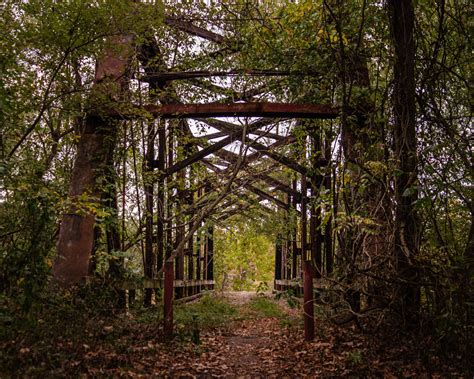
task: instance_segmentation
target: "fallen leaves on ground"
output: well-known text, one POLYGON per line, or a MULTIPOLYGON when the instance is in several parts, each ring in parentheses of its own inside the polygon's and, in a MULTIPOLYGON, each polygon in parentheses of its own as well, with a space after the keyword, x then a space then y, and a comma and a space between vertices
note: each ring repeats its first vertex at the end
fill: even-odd
POLYGON ((75 376, 79 375, 96 376, 148 377, 152 376, 201 377, 322 377, 330 376, 441 377, 449 373, 449 369, 419 358, 406 341, 382 340, 363 334, 353 326, 334 327, 322 318, 316 319, 316 339, 311 342, 305 342, 301 320, 297 319, 298 311, 285 309, 288 318, 284 324, 280 318, 249 317, 245 304, 238 304, 240 313, 248 315, 224 327, 202 330, 200 334, 201 344, 195 345, 187 338, 176 338, 170 342, 163 341, 160 325, 154 323, 142 324, 130 317, 123 317, 111 324, 111 320, 98 322, 94 333, 84 330, 84 334, 93 337, 85 339, 78 336, 73 340, 64 340, 57 336, 55 341, 37 341, 34 345, 26 346, 27 340, 6 342, 1 345, 2 351, 16 352, 23 365, 14 374, 37 376, 46 373, 50 376, 75 376))

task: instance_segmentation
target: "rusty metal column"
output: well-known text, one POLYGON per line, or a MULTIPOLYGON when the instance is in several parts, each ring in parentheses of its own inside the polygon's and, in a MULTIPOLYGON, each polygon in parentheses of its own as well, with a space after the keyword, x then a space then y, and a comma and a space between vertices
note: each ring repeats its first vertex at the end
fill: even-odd
MULTIPOLYGON (((210 226, 208 230, 208 254, 207 252, 208 260, 208 280, 214 281, 214 226, 210 226)), ((214 289, 214 285, 212 284, 213 285, 209 285, 210 289, 214 289)))
MULTIPOLYGON (((200 281, 201 280, 202 280, 201 270, 202 262, 202 247, 201 249, 202 239, 201 232, 199 229, 196 234, 196 280, 200 281)), ((199 287, 198 291, 199 293, 200 289, 199 287)))
MULTIPOLYGON (((329 218, 325 227, 324 236, 324 244, 326 264, 326 274, 331 274, 333 271, 333 252, 332 229, 332 210, 330 206, 325 210, 331 214, 329 218)), ((323 181, 325 190, 331 192, 332 184, 332 180, 331 175, 332 171, 331 166, 331 142, 330 138, 327 134, 324 141, 325 143, 324 152, 327 163, 323 181)))
MULTIPOLYGON (((143 166, 145 187, 144 185, 146 207, 145 224, 145 265, 144 270, 146 278, 153 279, 155 278, 156 268, 156 256, 153 247, 153 216, 154 186, 149 176, 153 172, 154 150, 154 146, 155 126, 153 121, 148 124, 147 137, 147 142, 144 165, 143 166)), ((153 288, 145 288, 144 306, 151 306, 154 292, 153 288)))
POLYGON ((304 315, 305 341, 310 341, 314 339, 314 317, 313 294, 313 267, 311 250, 307 248, 307 185, 306 178, 303 174, 301 184, 301 243, 303 263, 303 291, 304 303, 303 307, 304 315))
MULTIPOLYGON (((192 285, 186 289, 186 294, 187 296, 196 294, 195 281, 195 269, 194 260, 195 234, 194 232, 187 244, 187 279, 192 281, 192 285)), ((190 166, 188 174, 189 174, 188 183, 189 183, 186 198, 186 204, 191 207, 193 203, 194 193, 193 189, 194 179, 194 171, 193 166, 190 166)), ((189 231, 193 230, 194 226, 194 222, 192 220, 192 216, 187 216, 191 218, 189 221, 188 229, 189 231)))
MULTIPOLYGON (((284 261, 284 279, 286 280, 290 280, 291 278, 291 262, 290 258, 291 258, 290 254, 291 248, 290 246, 291 242, 291 232, 287 231, 285 238, 284 261)), ((287 205, 287 209, 289 210, 291 206, 291 197, 289 194, 286 195, 287 201, 286 200, 287 205)), ((290 216, 288 212, 286 214, 286 219, 287 225, 289 225, 291 221, 289 216, 290 216)), ((284 290, 285 290, 289 289, 287 285, 286 284, 284 290)))
MULTIPOLYGON (((177 200, 176 205, 176 226, 175 249, 179 245, 184 238, 185 234, 185 217, 182 215, 183 205, 185 201, 185 193, 186 169, 183 168, 176 173, 177 188, 177 192, 176 196, 177 200)), ((184 159, 186 154, 182 140, 183 140, 184 132, 183 120, 179 120, 176 137, 177 156, 177 160, 184 159), (183 151, 183 156, 179 153, 183 151)), ((185 280, 184 273, 184 254, 182 253, 175 257, 175 280, 185 280)), ((185 289, 184 287, 177 287, 175 291, 177 299, 183 297, 185 289)))
MULTIPOLYGON (((170 188, 169 184, 173 178, 168 177, 167 184, 168 182, 168 216, 169 222, 167 234, 167 239, 166 258, 164 268, 164 292, 163 296, 164 304, 164 334, 166 339, 171 339, 173 335, 173 307, 174 285, 174 269, 173 261, 168 261, 171 255, 173 246, 172 241, 172 205, 169 192, 170 188)), ((171 125, 168 125, 168 168, 173 164, 173 150, 174 150, 172 129, 171 125)))
POLYGON ((158 271, 162 269, 164 261, 165 241, 164 225, 165 211, 165 180, 164 175, 166 155, 166 138, 165 121, 160 121, 158 125, 158 157, 157 168, 159 172, 157 182, 157 269, 158 271))
POLYGON ((319 193, 322 182, 322 176, 318 173, 317 175, 318 161, 321 155, 321 148, 320 135, 314 130, 312 130, 310 135, 311 157, 311 165, 314 172, 311 177, 311 195, 313 200, 311 206, 310 228, 312 256, 314 273, 316 278, 321 278, 323 270, 322 253, 322 236, 320 228, 321 228, 321 207, 316 207, 314 199, 319 198, 319 193))
MULTIPOLYGON (((294 226, 292 230, 291 238, 292 242, 292 264, 291 279, 296 280, 298 276, 297 263, 297 257, 298 251, 297 242, 298 228, 298 224, 297 219, 294 226)), ((292 208, 296 211, 297 207, 297 201, 296 196, 292 195, 291 198, 291 204, 292 208)), ((292 189, 297 192, 297 180, 296 178, 292 180, 292 189)))
POLYGON ((276 242, 275 247, 275 267, 274 280, 275 278, 274 286, 274 290, 280 290, 280 285, 275 282, 282 279, 282 239, 281 235, 279 235, 276 242))
POLYGON ((171 338, 173 334, 173 309, 174 279, 174 273, 173 262, 165 261, 164 278, 164 333, 166 338, 171 338))

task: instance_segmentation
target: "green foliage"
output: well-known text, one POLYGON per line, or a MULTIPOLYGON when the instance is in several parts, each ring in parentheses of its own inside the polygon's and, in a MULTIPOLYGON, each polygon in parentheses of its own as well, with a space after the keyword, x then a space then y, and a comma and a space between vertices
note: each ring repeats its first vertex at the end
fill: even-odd
POLYGON ((270 288, 267 282, 260 282, 257 287, 256 290, 257 295, 261 297, 266 295, 264 294, 267 292, 268 292, 270 288))
MULTIPOLYGON (((39 298, 39 294, 47 283, 53 259, 60 213, 68 209, 67 195, 71 170, 88 95, 94 75, 94 61, 104 51, 106 37, 121 31, 136 34, 141 42, 150 37, 150 32, 162 24, 163 8, 161 2, 139 6, 133 2, 118 2, 102 4, 79 1, 65 2, 32 0, 26 2, 6 1, 2 3, 0 23, 0 46, 2 53, 0 66, 0 290, 10 296, 27 312, 39 298)), ((88 212, 95 215, 104 233, 116 222, 117 215, 110 208, 87 197, 87 190, 78 199, 78 212, 88 212)), ((98 248, 99 272, 108 266, 107 261, 121 259, 116 253, 107 257, 98 248)), ((103 182, 104 189, 112 184, 103 182)), ((104 237, 98 241, 101 245, 104 237)))
POLYGON ((346 357, 347 364, 351 367, 355 367, 361 365, 364 361, 363 352, 360 350, 356 350, 349 352, 346 357))
POLYGON ((282 299, 286 301, 288 305, 292 308, 296 308, 299 304, 298 298, 296 296, 295 291, 291 288, 288 289, 284 291, 280 291, 275 294, 275 299, 278 300, 282 299))
POLYGON ((52 236, 55 227, 54 220, 56 194, 45 187, 41 181, 27 183, 6 180, 8 201, 0 202, 0 232, 1 236, 0 253, 0 275, 1 289, 14 299, 24 312, 29 312, 32 305, 40 300, 42 291, 47 283, 52 259, 52 250, 54 243, 52 236), (11 191, 12 186, 15 190, 11 191))
POLYGON ((130 326, 126 318, 118 318, 123 311, 117 307, 117 293, 113 286, 97 283, 64 291, 52 286, 42 291, 35 307, 31 308, 30 312, 27 316, 20 310, 11 298, 0 295, 0 343, 3 349, 0 355, 0 366, 3 374, 7 372, 35 377, 44 374, 45 370, 58 371, 67 359, 74 359, 78 350, 88 346, 92 346, 101 341, 116 346, 120 344, 119 336, 123 335, 130 326), (22 350, 31 351, 35 353, 24 354, 22 350))
POLYGON ((257 286, 257 281, 270 282, 273 278, 274 252, 274 246, 270 238, 265 235, 260 226, 235 217, 234 219, 227 222, 227 230, 215 228, 215 243, 214 247, 215 251, 214 257, 216 277, 218 288, 224 286, 228 287, 234 290, 250 290, 257 286))
POLYGON ((178 330, 182 334, 191 336, 196 333, 196 329, 211 328, 216 328, 223 327, 228 324, 231 320, 237 316, 237 310, 225 300, 215 295, 209 294, 205 294, 199 302, 187 304, 177 306, 175 312, 175 320, 178 330))
POLYGON ((252 299, 249 304, 249 308, 255 312, 262 317, 269 317, 282 318, 286 317, 286 313, 282 311, 282 310, 276 302, 266 297, 259 296, 252 299))

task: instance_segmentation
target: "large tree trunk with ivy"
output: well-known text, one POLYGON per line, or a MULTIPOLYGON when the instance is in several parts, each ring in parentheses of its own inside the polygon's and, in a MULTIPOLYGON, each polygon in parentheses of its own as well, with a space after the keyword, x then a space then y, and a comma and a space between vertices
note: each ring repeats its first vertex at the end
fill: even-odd
POLYGON ((57 247, 57 256, 54 263, 53 270, 54 279, 63 286, 78 284, 87 276, 94 239, 94 228, 98 211, 101 207, 100 200, 103 194, 107 192, 106 186, 111 184, 107 180, 111 153, 114 149, 119 122, 107 116, 107 110, 122 98, 128 86, 128 79, 127 75, 131 53, 132 38, 128 36, 118 36, 110 38, 108 47, 104 55, 97 63, 94 86, 90 100, 90 110, 85 118, 83 129, 81 133, 75 162, 70 183, 67 210, 64 214, 61 223, 57 247))
MULTIPOLYGON (((385 297, 381 289, 381 285, 372 279, 359 278, 358 271, 379 271, 386 256, 387 248, 387 219, 383 205, 385 190, 383 186, 383 170, 377 169, 383 161, 383 138, 378 127, 374 121, 374 105, 370 97, 370 88, 369 73, 366 61, 360 55, 347 57, 346 67, 352 67, 350 71, 346 72, 345 79, 349 90, 344 114, 342 120, 342 145, 344 152, 347 180, 343 202, 350 221, 350 225, 341 236, 340 243, 343 257, 346 261, 348 285, 355 287, 348 290, 346 299, 356 311, 360 310, 360 295, 356 288, 366 284, 366 292, 369 296, 368 301, 369 305, 382 305, 385 297)), ((380 271, 375 274, 380 275, 380 271)))
POLYGON ((393 99, 395 156, 398 161, 398 168, 395 178, 395 196, 396 200, 395 219, 395 255, 397 262, 398 274, 402 284, 399 291, 401 311, 404 316, 405 321, 413 321, 419 306, 419 289, 415 284, 417 280, 417 272, 414 265, 418 248, 418 228, 414 205, 418 197, 417 182, 416 120, 415 95, 415 79, 414 72, 415 62, 414 23, 414 8, 411 0, 389 0, 388 4, 394 49, 394 82, 393 99))

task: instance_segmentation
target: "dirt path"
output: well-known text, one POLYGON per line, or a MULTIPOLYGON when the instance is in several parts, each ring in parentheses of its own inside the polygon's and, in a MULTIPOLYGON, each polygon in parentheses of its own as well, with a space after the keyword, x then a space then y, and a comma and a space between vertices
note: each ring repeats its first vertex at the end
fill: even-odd
MULTIPOLYGON (((265 363, 269 363, 268 360, 269 347, 272 343, 272 336, 276 330, 271 327, 278 323, 276 319, 261 319, 259 323, 255 323, 253 319, 235 323, 232 332, 218 336, 206 335, 203 340, 213 348, 210 354, 214 355, 218 362, 224 362, 217 367, 211 364, 209 368, 211 373, 218 369, 223 370, 222 374, 226 375, 251 376, 264 374, 269 375, 276 374, 277 370, 273 367, 268 367, 265 363)), ((238 307, 247 306, 256 295, 255 292, 237 291, 233 292, 229 292, 224 293, 224 297, 233 305, 238 307)))
MULTIPOLYGON (((169 372, 173 375, 183 375, 190 374, 205 377, 265 377, 281 377, 282 371, 293 372, 285 356, 283 349, 278 349, 278 345, 275 340, 282 335, 280 321, 275 317, 259 317, 259 319, 247 318, 232 323, 232 327, 221 333, 211 331, 203 333, 201 340, 203 353, 195 357, 191 367, 186 367, 191 371, 185 372, 186 368, 182 366, 175 367, 176 371, 169 372), (275 354, 276 350, 280 350, 280 353, 275 354)), ((243 309, 248 306, 252 299, 256 297, 255 292, 238 291, 240 292, 225 292, 222 296, 233 306, 243 309)))
POLYGON ((222 294, 224 298, 228 300, 230 304, 239 306, 247 304, 257 295, 254 291, 227 291, 222 294))
MULTIPOLYGON (((355 328, 336 329, 321 319, 317 320, 316 339, 311 342, 304 342, 302 323, 296 316, 300 313, 280 304, 284 317, 245 317, 241 320, 232 322, 228 329, 223 331, 213 330, 205 332, 201 335, 202 344, 191 354, 187 354, 185 359, 181 360, 179 356, 175 356, 167 370, 159 375, 184 376, 203 378, 217 377, 236 378, 287 378, 302 377, 309 378, 354 376, 359 377, 430 377, 422 368, 419 361, 415 362, 401 349, 383 351, 385 346, 370 347, 371 341, 365 336, 357 332, 355 328)), ((240 308, 244 313, 250 302, 256 295, 250 292, 228 292, 223 295, 233 305, 240 308)))
POLYGON ((176 307, 176 337, 171 341, 164 340, 161 327, 161 317, 158 309, 138 310, 134 314, 94 319, 78 326, 73 333, 64 334, 73 326, 64 326, 58 334, 48 334, 44 331, 41 339, 32 340, 30 334, 2 346, 11 356, 8 367, 0 368, 0 378, 3 371, 12 373, 4 377, 126 377, 247 378, 263 377, 267 378, 322 377, 458 377, 449 368, 440 376, 430 368, 440 362, 425 362, 427 354, 419 355, 413 347, 419 341, 415 338, 402 340, 396 334, 380 339, 362 333, 354 326, 334 327, 321 315, 316 317, 316 339, 311 342, 304 342, 301 309, 291 309, 282 302, 277 304, 272 297, 253 299, 257 296, 251 292, 229 292, 222 295, 206 297, 189 304, 176 307), (201 323, 193 330, 194 315, 198 315, 201 323), (197 330, 198 338, 192 335, 197 330))

